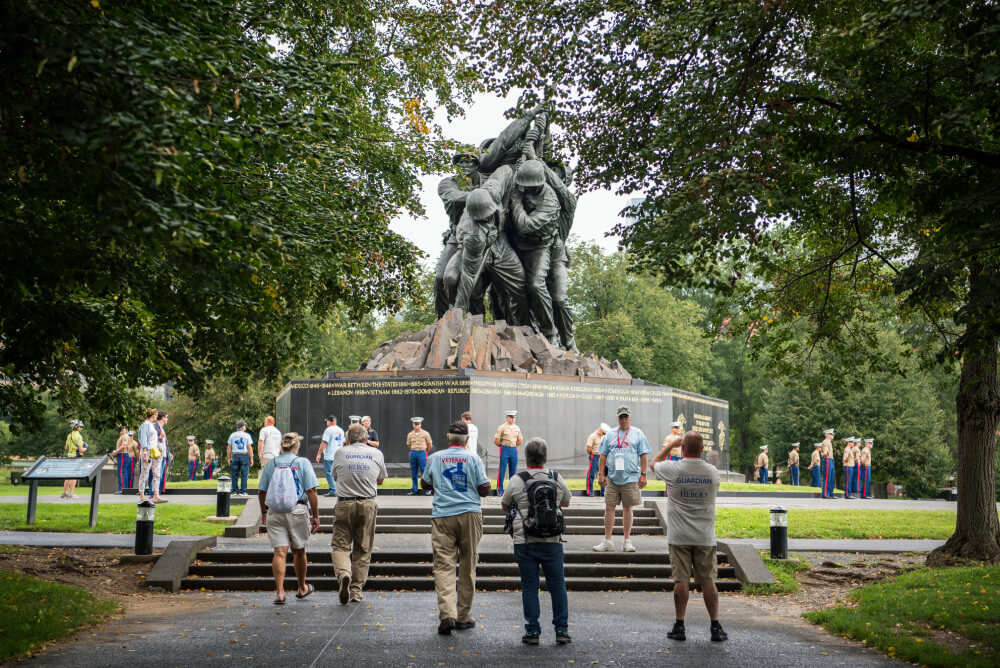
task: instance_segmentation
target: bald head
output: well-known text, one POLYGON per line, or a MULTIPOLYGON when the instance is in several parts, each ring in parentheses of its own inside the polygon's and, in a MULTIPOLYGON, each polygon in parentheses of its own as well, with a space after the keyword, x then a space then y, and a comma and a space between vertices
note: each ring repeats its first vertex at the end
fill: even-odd
POLYGON ((683 435, 682 447, 684 456, 689 457, 700 457, 703 449, 703 439, 700 433, 693 431, 689 431, 683 435))

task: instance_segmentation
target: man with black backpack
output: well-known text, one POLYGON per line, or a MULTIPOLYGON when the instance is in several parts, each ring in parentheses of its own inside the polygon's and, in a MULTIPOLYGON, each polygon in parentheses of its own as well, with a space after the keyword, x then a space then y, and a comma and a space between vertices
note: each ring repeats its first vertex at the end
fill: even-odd
POLYGON ((562 508, 569 507, 571 495, 566 481, 553 470, 544 468, 547 460, 547 443, 542 439, 537 437, 530 440, 524 450, 528 469, 511 478, 501 500, 502 506, 508 513, 508 526, 514 542, 514 552, 521 578, 523 612, 525 620, 525 633, 522 637, 522 643, 537 645, 540 637, 539 568, 544 572, 546 585, 552 599, 553 621, 557 644, 568 644, 572 641, 568 631, 568 600, 564 574, 564 557, 561 535, 565 529, 562 508))

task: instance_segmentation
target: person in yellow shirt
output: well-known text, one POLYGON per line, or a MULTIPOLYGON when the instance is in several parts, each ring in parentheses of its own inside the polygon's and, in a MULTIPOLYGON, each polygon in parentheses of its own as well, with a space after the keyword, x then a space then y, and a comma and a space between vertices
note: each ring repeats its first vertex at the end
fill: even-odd
MULTIPOLYGON (((589 435, 585 446, 588 457, 588 467, 585 496, 594 496, 595 494, 593 487, 594 478, 598 476, 599 462, 600 456, 599 449, 602 439, 611 429, 606 423, 602 423, 596 430, 589 435)), ((604 491, 602 487, 600 496, 604 496, 604 491)))
MULTIPOLYGON (((65 453, 67 458, 83 457, 85 450, 89 447, 83 440, 82 433, 83 423, 78 420, 70 421, 71 431, 67 436, 65 444, 65 453)), ((68 479, 64 481, 64 491, 60 498, 78 498, 75 494, 76 479, 68 479)))
POLYGON ((755 471, 761 484, 768 484, 768 466, 769 462, 767 453, 769 448, 766 444, 759 447, 761 451, 756 459, 755 464, 755 471))
POLYGON ((187 437, 188 449, 189 475, 189 481, 192 481, 196 480, 196 475, 199 462, 201 458, 201 454, 194 435, 190 435, 187 437))
POLYGON ((500 448, 500 457, 498 475, 497 495, 502 497, 503 491, 504 476, 505 468, 508 473, 507 477, 511 478, 516 474, 518 459, 518 448, 521 444, 523 439, 520 429, 515 423, 518 411, 512 410, 505 413, 506 421, 498 427, 494 441, 495 445, 500 448))
POLYGON ((411 422, 413 429, 407 435, 406 441, 409 452, 409 461, 411 472, 411 490, 407 495, 421 495, 418 485, 418 479, 422 476, 427 464, 427 456, 432 448, 432 440, 429 433, 422 429, 423 417, 412 417, 411 422))
POLYGON ((206 448, 204 455, 203 472, 203 478, 207 480, 211 479, 215 469, 216 453, 214 449, 214 441, 209 439, 205 440, 206 448))

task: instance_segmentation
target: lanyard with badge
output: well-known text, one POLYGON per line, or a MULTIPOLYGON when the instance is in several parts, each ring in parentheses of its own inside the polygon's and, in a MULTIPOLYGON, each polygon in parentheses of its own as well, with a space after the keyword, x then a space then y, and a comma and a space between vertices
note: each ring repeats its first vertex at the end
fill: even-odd
MULTIPOLYGON (((619 428, 616 434, 616 448, 617 452, 614 459, 614 471, 625 471, 625 456, 621 453, 622 445, 622 441, 619 428)), ((630 426, 626 431, 624 442, 626 447, 629 447, 628 439, 628 435, 630 431, 630 426)))

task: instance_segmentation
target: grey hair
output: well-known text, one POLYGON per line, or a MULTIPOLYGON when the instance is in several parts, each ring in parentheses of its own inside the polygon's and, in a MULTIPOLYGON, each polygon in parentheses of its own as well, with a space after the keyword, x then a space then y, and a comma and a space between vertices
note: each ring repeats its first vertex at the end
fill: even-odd
POLYGON ((348 442, 351 444, 367 442, 367 432, 364 427, 359 424, 355 424, 350 426, 347 432, 348 442))
POLYGON ((527 444, 525 448, 525 454, 526 462, 529 467, 534 466, 540 466, 545 464, 547 460, 547 444, 545 440, 539 437, 533 437, 527 444))
POLYGON ((468 434, 460 434, 448 433, 447 438, 449 443, 458 444, 464 444, 468 441, 468 434))

